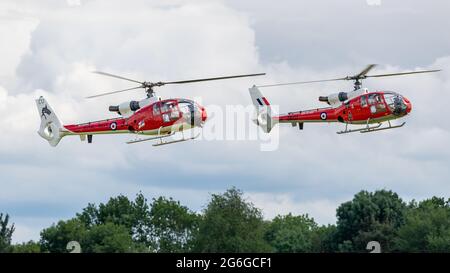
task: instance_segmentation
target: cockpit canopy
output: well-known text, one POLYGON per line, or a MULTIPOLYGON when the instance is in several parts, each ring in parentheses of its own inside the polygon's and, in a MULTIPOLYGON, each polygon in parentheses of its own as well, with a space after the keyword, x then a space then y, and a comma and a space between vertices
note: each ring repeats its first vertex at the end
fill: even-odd
POLYGON ((385 107, 386 107, 384 103, 385 102, 392 114, 400 116, 407 114, 407 109, 408 107, 404 98, 400 94, 390 91, 385 92, 381 92, 369 93, 368 95, 364 95, 360 97, 360 103, 363 108, 369 105, 374 108, 374 113, 380 111, 380 112, 384 111, 385 107), (384 98, 384 102, 383 101, 384 98))
POLYGON ((386 103, 394 115, 402 115, 406 114, 407 110, 407 106, 405 102, 405 100, 400 94, 393 92, 385 92, 384 94, 384 98, 386 103))
POLYGON ((177 100, 170 100, 162 101, 158 102, 153 105, 153 115, 157 116, 161 115, 164 122, 168 122, 176 120, 183 116, 185 121, 193 125, 201 122, 202 118, 202 112, 199 105, 192 100, 184 99, 179 99, 177 100))

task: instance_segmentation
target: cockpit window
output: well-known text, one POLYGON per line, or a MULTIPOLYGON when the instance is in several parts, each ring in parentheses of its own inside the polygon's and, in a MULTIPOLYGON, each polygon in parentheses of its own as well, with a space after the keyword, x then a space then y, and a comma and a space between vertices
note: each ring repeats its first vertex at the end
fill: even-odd
POLYGON ((361 97, 361 102, 360 102, 362 107, 366 107, 367 105, 367 97, 368 96, 364 95, 362 96, 361 97))
POLYGON ((155 103, 153 106, 153 115, 156 116, 160 114, 160 108, 158 104, 159 103, 155 103))
POLYGON ((406 111, 406 106, 404 103, 403 97, 401 95, 394 93, 385 93, 384 98, 389 108, 392 112, 393 113, 398 115, 404 113, 402 112, 406 111))
POLYGON ((394 98, 399 97, 399 95, 391 93, 385 93, 384 97, 386 102, 388 105, 393 104, 394 104, 394 103, 396 99, 394 98))
POLYGON ((167 102, 162 102, 161 105, 161 112, 167 112, 175 108, 176 108, 176 103, 173 101, 169 101, 167 102))
POLYGON ((167 102, 162 102, 161 105, 160 110, 163 115, 162 115, 164 122, 168 122, 173 120, 177 120, 180 116, 180 112, 178 108, 177 103, 174 101, 165 101, 167 102))
POLYGON ((368 101, 370 105, 379 104, 377 103, 382 103, 382 102, 381 98, 379 94, 369 94, 369 96, 368 101))

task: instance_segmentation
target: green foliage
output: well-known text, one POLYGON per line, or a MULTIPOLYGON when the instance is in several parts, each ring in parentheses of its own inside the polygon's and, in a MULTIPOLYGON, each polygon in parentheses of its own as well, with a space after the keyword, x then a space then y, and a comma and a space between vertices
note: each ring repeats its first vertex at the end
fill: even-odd
POLYGON ((159 198, 154 200, 150 207, 144 195, 140 192, 133 201, 122 195, 112 198, 106 203, 102 203, 98 205, 90 204, 74 218, 68 221, 63 221, 43 231, 41 235, 41 242, 43 251, 56 252, 67 252, 66 245, 69 241, 76 241, 81 244, 83 252, 175 252, 184 252, 192 250, 193 239, 198 229, 198 216, 179 203, 171 199, 159 198))
POLYGON ((30 242, 25 242, 20 244, 16 244, 12 246, 12 252, 15 253, 40 253, 41 251, 41 247, 39 243, 40 242, 28 241, 30 242))
POLYGON ((170 198, 159 197, 148 204, 147 199, 140 192, 133 201, 122 195, 110 199, 107 203, 96 205, 90 204, 72 219, 61 221, 41 231, 41 241, 11 245, 11 239, 15 226, 9 224, 9 216, 0 214, 0 252, 32 253, 43 252, 69 252, 66 248, 70 241, 80 242, 82 252, 179 252, 220 252, 224 253, 249 252, 367 252, 366 246, 369 241, 376 241, 380 243, 382 252, 450 252, 450 200, 434 197, 418 203, 414 201, 407 205, 393 192, 382 190, 371 193, 363 191, 355 195, 351 201, 341 204, 337 210, 337 225, 319 226, 307 215, 280 215, 269 221, 264 221, 260 210, 244 199, 242 191, 232 188, 221 194, 214 194, 202 214, 198 214, 170 198))
POLYGON ((398 235, 396 242, 396 250, 403 252, 450 252, 450 199, 446 201, 442 198, 433 197, 433 198, 421 202, 417 205, 414 201, 410 204, 410 208, 406 216, 405 223, 402 227, 399 228, 398 235))
POLYGON ((65 221, 60 221, 55 225, 43 230, 41 233, 41 238, 40 243, 42 252, 51 252, 64 253, 68 252, 66 248, 68 243, 71 241, 76 241, 80 243, 84 240, 88 231, 86 227, 83 222, 76 218, 65 221))
POLYGON ((213 194, 210 202, 204 212, 199 228, 199 232, 197 237, 195 251, 198 252, 213 252, 228 253, 251 252, 265 252, 270 250, 270 248, 264 239, 264 223, 261 211, 248 202, 243 199, 242 192, 234 188, 228 190, 222 195, 213 194))
POLYGON ((312 252, 318 252, 327 253, 334 252, 338 251, 338 247, 339 243, 336 241, 337 227, 334 225, 329 225, 325 226, 326 225, 317 227, 312 235, 312 252))
POLYGON ((150 211, 146 199, 140 192, 136 197, 134 201, 130 201, 127 197, 122 195, 112 198, 105 204, 101 203, 98 207, 94 204, 90 204, 80 213, 74 218, 67 221, 61 221, 56 225, 42 231, 41 236, 41 245, 43 251, 54 252, 67 252, 66 247, 68 242, 72 241, 76 241, 80 243, 83 252, 148 252, 150 244, 150 211))
POLYGON ((339 244, 338 245, 338 252, 350 252, 354 251, 354 246, 351 240, 346 240, 339 244))
POLYGON ((150 217, 150 221, 152 224, 152 229, 153 241, 156 245, 153 247, 159 252, 189 252, 193 247, 193 240, 198 231, 198 227, 200 218, 196 213, 190 211, 187 207, 180 205, 180 203, 171 199, 167 199, 163 197, 159 197, 158 199, 154 199, 151 206, 150 217))
POLYGON ((124 225, 119 225, 109 222, 99 225, 94 226, 87 232, 85 237, 80 242, 81 247, 83 252, 102 253, 121 253, 136 252, 136 248, 128 229, 124 225))
POLYGON ((142 193, 138 193, 134 201, 129 201, 128 197, 122 195, 112 198, 105 204, 101 203, 98 207, 94 204, 90 204, 79 214, 77 214, 77 218, 89 229, 98 225, 103 225, 108 223, 112 223, 116 225, 125 227, 130 235, 136 243, 143 244, 148 246, 151 244, 150 239, 151 233, 150 212, 147 200, 142 193))
POLYGON ((354 196, 353 200, 342 204, 337 210, 337 241, 344 245, 338 247, 342 251, 366 251, 366 246, 369 241, 378 241, 383 246, 383 250, 389 251, 393 246, 393 242, 398 228, 403 224, 406 211, 406 205, 393 191, 380 190, 373 193, 362 191, 354 196))
POLYGON ((309 218, 308 215, 293 216, 292 214, 287 214, 289 215, 275 217, 269 225, 265 234, 265 237, 267 241, 273 248, 275 252, 311 252, 315 251, 313 243, 315 234, 319 228, 312 218, 309 218))
POLYGON ((11 251, 10 250, 11 245, 12 235, 13 234, 15 229, 14 224, 13 224, 9 226, 9 216, 7 213, 4 217, 3 213, 0 213, 0 253, 3 253, 11 251))
POLYGON ((132 229, 132 233, 134 241, 140 244, 144 245, 148 247, 152 244, 151 238, 151 232, 152 226, 150 214, 150 209, 147 200, 142 193, 138 193, 136 197, 133 204, 132 203, 133 208, 133 212, 134 218, 132 229))
POLYGON ((88 228, 87 229, 83 222, 76 218, 65 221, 59 221, 58 224, 45 229, 41 233, 41 237, 40 244, 42 252, 48 252, 65 253, 69 252, 66 245, 71 241, 75 241, 79 243, 82 251, 87 253, 92 252, 100 253, 103 252, 134 252, 140 249, 144 249, 144 247, 134 243, 130 234, 126 227, 109 222, 104 224, 94 225, 88 228))

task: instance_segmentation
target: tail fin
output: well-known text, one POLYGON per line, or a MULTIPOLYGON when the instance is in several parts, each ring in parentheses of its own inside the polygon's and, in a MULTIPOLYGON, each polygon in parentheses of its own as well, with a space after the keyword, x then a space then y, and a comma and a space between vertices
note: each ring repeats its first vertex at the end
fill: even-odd
POLYGON ((269 101, 264 97, 256 86, 253 86, 249 91, 253 103, 256 109, 257 118, 253 121, 262 128, 264 132, 269 133, 273 127, 277 122, 276 120, 272 118, 272 110, 269 101))
POLYGON ((61 123, 56 115, 53 110, 44 98, 41 96, 36 101, 38 111, 40 115, 41 121, 40 128, 38 132, 40 136, 48 141, 51 146, 55 147, 59 142, 64 135, 63 129, 61 123))

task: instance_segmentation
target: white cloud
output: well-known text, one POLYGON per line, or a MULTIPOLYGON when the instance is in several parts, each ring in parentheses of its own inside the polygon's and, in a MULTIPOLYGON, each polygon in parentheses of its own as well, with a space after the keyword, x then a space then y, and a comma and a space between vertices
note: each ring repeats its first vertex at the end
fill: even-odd
POLYGON ((7 77, 11 77, 15 75, 15 69, 19 63, 24 54, 27 53, 30 40, 30 35, 37 25, 37 20, 30 18, 16 18, 4 17, 0 15, 0 35, 4 40, 0 45, 0 52, 2 52, 2 60, 0 63, 0 77, 6 78, 7 77))
POLYGON ((27 242, 33 239, 34 240, 40 238, 40 232, 41 230, 50 226, 49 223, 55 223, 61 219, 56 218, 52 218, 36 217, 35 218, 29 217, 14 217, 15 225, 15 230, 13 234, 13 243, 18 243, 27 242))

